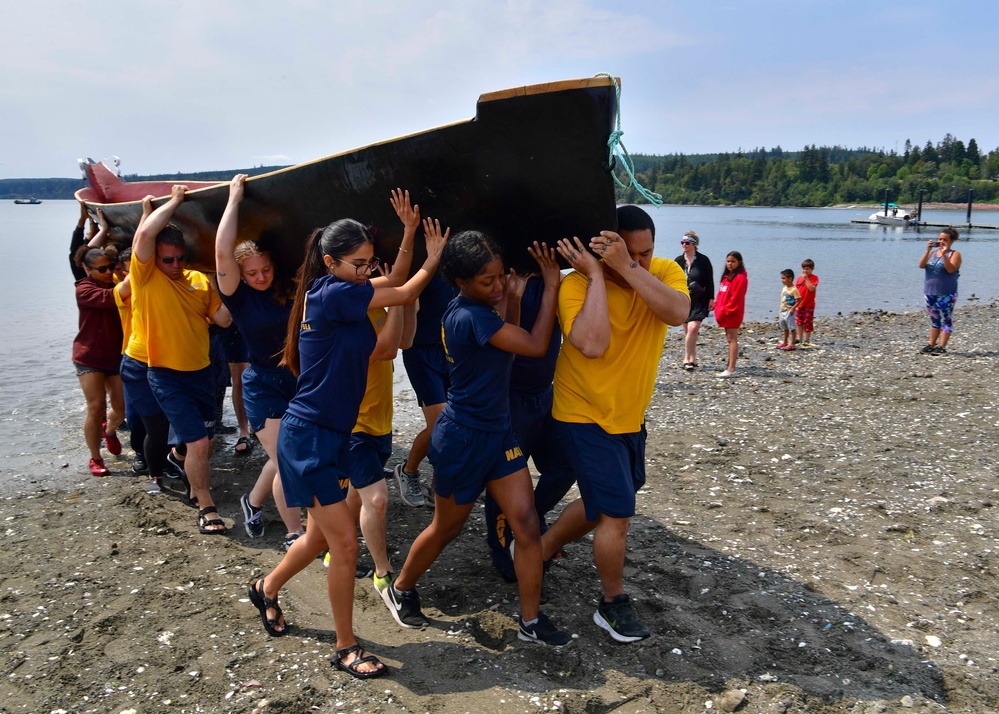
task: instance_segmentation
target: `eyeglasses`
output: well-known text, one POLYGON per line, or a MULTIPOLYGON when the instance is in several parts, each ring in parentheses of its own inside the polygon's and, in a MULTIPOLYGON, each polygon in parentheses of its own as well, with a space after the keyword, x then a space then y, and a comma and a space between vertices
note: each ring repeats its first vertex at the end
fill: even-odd
POLYGON ((167 265, 172 265, 176 261, 179 265, 179 263, 186 262, 187 258, 186 256, 170 257, 162 257, 158 256, 163 263, 167 265))
POLYGON ((103 274, 114 270, 114 264, 108 264, 110 265, 94 266, 90 266, 90 270, 103 274))
POLYGON ((377 269, 380 264, 380 259, 376 257, 365 263, 359 265, 347 262, 338 258, 336 261, 347 266, 355 269, 356 275, 360 276, 368 273, 372 273, 377 269))

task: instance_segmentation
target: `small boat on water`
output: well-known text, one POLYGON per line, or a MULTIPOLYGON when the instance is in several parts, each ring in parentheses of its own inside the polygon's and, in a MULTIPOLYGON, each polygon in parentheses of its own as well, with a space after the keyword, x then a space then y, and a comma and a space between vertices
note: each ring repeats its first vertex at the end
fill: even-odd
POLYGON ((900 207, 893 203, 887 203, 882 211, 872 214, 868 219, 869 222, 885 225, 904 226, 918 225, 919 216, 915 209, 909 209, 900 207))
MULTIPOLYGON (((614 183, 608 145, 618 111, 617 86, 612 78, 602 76, 491 92, 478 97, 476 117, 249 178, 239 213, 239 237, 257 240, 268 246, 278 267, 293 271, 302 261, 305 240, 314 228, 350 216, 371 227, 378 257, 394 261, 403 230, 389 202, 390 190, 397 187, 409 190, 422 215, 437 218, 454 231, 477 228, 491 234, 503 247, 508 265, 522 271, 533 268, 526 249, 535 239, 549 242, 575 235, 584 239, 616 226, 614 183)), ((155 196, 154 207, 167 201, 173 184, 184 183, 191 190, 172 218, 189 243, 192 263, 201 269, 214 270, 214 235, 228 198, 228 183, 171 181, 157 182, 122 182, 116 166, 86 160, 80 163, 90 185, 75 194, 94 216, 101 207, 118 242, 130 242, 141 214, 141 199, 147 195, 155 196)))
POLYGON ((14 204, 19 205, 38 205, 42 203, 42 201, 33 197, 25 199, 14 199, 14 204))

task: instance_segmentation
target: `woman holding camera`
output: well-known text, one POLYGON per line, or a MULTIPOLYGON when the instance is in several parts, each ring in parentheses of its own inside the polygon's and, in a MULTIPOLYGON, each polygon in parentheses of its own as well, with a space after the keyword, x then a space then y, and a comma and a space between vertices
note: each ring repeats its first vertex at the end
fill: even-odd
POLYGON ((945 228, 939 234, 936 242, 928 241, 923 255, 919 262, 919 268, 925 270, 924 285, 925 300, 931 323, 928 345, 922 348, 921 352, 927 354, 944 354, 952 332, 952 313, 956 302, 959 271, 962 261, 960 252, 953 250, 953 243, 959 239, 959 232, 953 228, 945 228))

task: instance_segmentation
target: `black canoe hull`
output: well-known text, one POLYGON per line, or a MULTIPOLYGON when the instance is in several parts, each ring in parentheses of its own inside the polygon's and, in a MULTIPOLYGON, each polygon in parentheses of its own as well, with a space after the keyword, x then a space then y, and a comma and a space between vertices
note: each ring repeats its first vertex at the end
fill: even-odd
MULTIPOLYGON (((305 240, 313 229, 341 218, 355 218, 373 229, 377 256, 392 262, 403 230, 388 200, 392 188, 408 189, 424 217, 431 216, 456 231, 474 228, 491 234, 503 248, 507 264, 523 271, 535 267, 526 250, 533 240, 550 242, 573 235, 586 238, 616 226, 613 178, 608 165, 608 139, 618 112, 615 89, 611 79, 596 78, 509 90, 480 97, 474 119, 387 141, 248 179, 239 218, 239 237, 259 240, 270 250, 279 269, 292 272, 302 261, 305 240)), ((202 269, 214 270, 214 236, 228 197, 227 183, 191 190, 173 218, 190 244, 193 264, 202 269)), ((140 198, 150 192, 159 196, 154 205, 165 203, 170 184, 121 183, 118 195, 97 189, 93 186, 77 193, 93 210, 101 206, 118 239, 129 240, 141 214, 140 198)))

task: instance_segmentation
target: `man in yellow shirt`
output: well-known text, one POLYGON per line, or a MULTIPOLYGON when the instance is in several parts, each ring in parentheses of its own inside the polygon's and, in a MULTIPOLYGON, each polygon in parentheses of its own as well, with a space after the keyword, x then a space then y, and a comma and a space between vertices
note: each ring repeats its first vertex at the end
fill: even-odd
POLYGON ((185 470, 191 486, 191 499, 199 505, 198 526, 202 534, 225 534, 226 527, 218 515, 211 496, 209 456, 210 441, 214 434, 215 392, 209 357, 208 321, 226 328, 231 322, 231 317, 207 277, 202 272, 186 269, 187 247, 180 229, 168 222, 184 198, 186 186, 174 186, 170 201, 153 211, 137 230, 134 238, 130 278, 133 292, 133 333, 127 352, 133 359, 145 352, 149 387, 178 437, 187 447, 185 470))
POLYGON ((555 420, 555 430, 576 475, 581 497, 569 505, 542 538, 543 555, 547 560, 564 545, 595 529, 593 555, 604 592, 593 621, 619 642, 634 642, 648 637, 650 632, 638 617, 623 587, 623 569, 628 529, 635 510, 636 493, 645 482, 645 412, 651 400, 668 325, 682 325, 690 310, 685 273, 674 260, 653 257, 655 226, 649 214, 636 206, 618 207, 618 232, 603 231, 588 244, 601 260, 588 253, 579 239, 559 241, 559 251, 576 270, 563 280, 559 294, 558 317, 565 338, 555 371, 552 415, 555 420))

